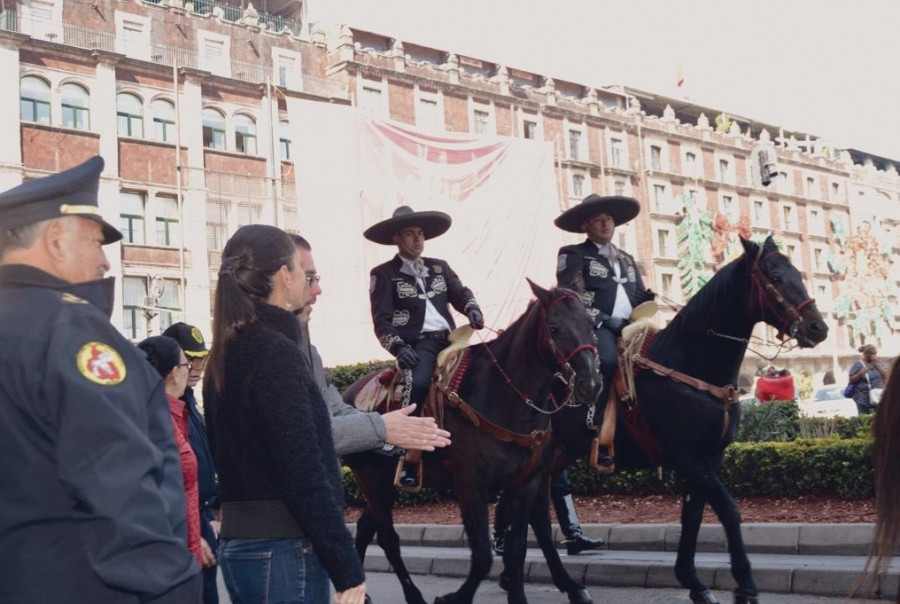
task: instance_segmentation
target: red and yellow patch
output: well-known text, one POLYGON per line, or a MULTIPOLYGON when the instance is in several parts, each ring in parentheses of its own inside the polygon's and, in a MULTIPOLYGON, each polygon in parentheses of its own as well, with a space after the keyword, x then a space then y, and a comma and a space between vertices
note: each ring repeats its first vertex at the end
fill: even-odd
POLYGON ((100 342, 89 342, 81 347, 76 356, 76 364, 79 372, 90 381, 100 385, 109 386, 116 385, 122 382, 126 376, 126 367, 121 357, 117 351, 108 345, 100 342))

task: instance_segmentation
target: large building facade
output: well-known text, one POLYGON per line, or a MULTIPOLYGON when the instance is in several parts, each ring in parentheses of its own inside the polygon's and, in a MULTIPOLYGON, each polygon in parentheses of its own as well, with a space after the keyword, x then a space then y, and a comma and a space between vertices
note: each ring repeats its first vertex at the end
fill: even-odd
POLYGON ((101 182, 102 210, 126 235, 110 252, 114 273, 122 279, 114 321, 136 341, 178 319, 208 327, 219 254, 229 235, 240 225, 264 221, 293 231, 301 228, 292 151, 316 140, 292 140, 293 99, 352 105, 374 120, 393 120, 426 132, 496 135, 552 141, 561 210, 591 193, 632 195, 644 208, 638 219, 617 230, 618 244, 637 255, 646 281, 665 301, 660 319, 664 324, 707 277, 737 252, 736 233, 758 237, 772 233, 803 274, 831 329, 830 339, 815 350, 778 350, 773 331, 761 325, 745 363, 743 381, 777 352, 776 364, 810 374, 817 383, 850 365, 860 344, 875 341, 889 357, 899 349, 893 328, 900 269, 891 260, 900 230, 900 178, 891 160, 852 149, 837 149, 816 137, 651 92, 620 86, 597 88, 348 27, 323 28, 300 23, 298 1, 267 14, 252 7, 187 1, 97 0, 90 3, 50 0, 7 3, 0 19, 0 71, 10 86, 0 90, 0 105, 19 118, 0 123, 0 189, 102 155, 108 163, 101 182))

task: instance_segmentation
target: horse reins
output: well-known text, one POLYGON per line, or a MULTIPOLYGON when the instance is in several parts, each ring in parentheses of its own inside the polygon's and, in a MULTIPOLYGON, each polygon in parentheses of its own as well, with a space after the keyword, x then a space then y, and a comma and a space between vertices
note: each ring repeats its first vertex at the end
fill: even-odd
POLYGON ((807 306, 815 303, 815 299, 809 297, 796 306, 787 301, 762 270, 762 263, 770 256, 781 253, 776 250, 764 255, 761 247, 751 270, 751 280, 753 288, 751 292, 751 312, 754 301, 760 312, 761 320, 765 313, 765 309, 769 309, 779 319, 779 339, 784 340, 785 335, 793 339, 803 320, 799 312, 807 306))

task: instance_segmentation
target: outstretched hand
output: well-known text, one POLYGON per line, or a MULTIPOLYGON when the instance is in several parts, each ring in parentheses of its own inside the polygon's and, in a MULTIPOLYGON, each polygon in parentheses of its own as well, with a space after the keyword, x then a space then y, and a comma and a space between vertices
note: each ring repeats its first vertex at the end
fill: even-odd
POLYGON ((432 451, 439 447, 450 445, 450 433, 444 430, 439 429, 434 419, 429 417, 419 417, 411 415, 417 406, 413 404, 406 407, 382 415, 386 430, 386 442, 400 448, 417 450, 432 451))
POLYGON ((480 310, 473 308, 467 312, 467 316, 470 324, 473 329, 479 330, 485 327, 484 318, 480 310))

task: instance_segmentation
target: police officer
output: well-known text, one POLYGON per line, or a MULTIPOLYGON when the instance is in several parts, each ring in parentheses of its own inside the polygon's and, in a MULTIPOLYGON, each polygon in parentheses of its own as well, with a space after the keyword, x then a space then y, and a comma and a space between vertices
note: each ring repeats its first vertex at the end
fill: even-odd
POLYGON ((218 604, 217 565, 218 524, 217 515, 219 508, 216 486, 215 468, 208 442, 205 421, 198 409, 194 388, 202 377, 209 354, 203 335, 199 328, 182 322, 177 322, 167 328, 162 335, 172 338, 177 341, 190 364, 187 386, 181 399, 185 404, 189 417, 188 439, 198 462, 198 478, 203 567, 203 604, 218 604))
POLYGON ((102 278, 110 267, 101 246, 120 240, 121 234, 101 218, 97 195, 103 158, 95 157, 67 171, 27 182, 0 195, 0 418, 0 562, 0 601, 24 603, 91 603, 118 604, 199 602, 201 585, 198 567, 186 547, 186 512, 179 457, 162 380, 139 351, 109 323, 115 280, 102 278))
MULTIPOLYGON (((444 260, 422 257, 425 241, 440 236, 448 230, 452 222, 449 215, 435 211, 413 211, 409 206, 401 206, 394 211, 392 217, 373 225, 364 232, 366 239, 384 245, 397 245, 398 252, 393 259, 373 268, 370 273, 370 302, 375 333, 383 347, 395 357, 399 368, 412 371, 412 385, 410 399, 420 409, 426 396, 438 353, 449 344, 448 335, 455 325, 449 306, 466 315, 473 329, 484 328, 484 318, 474 296, 444 260)), ((411 487, 419 483, 418 468, 421 458, 421 451, 407 451, 400 486, 411 487)))

